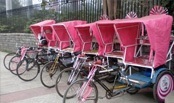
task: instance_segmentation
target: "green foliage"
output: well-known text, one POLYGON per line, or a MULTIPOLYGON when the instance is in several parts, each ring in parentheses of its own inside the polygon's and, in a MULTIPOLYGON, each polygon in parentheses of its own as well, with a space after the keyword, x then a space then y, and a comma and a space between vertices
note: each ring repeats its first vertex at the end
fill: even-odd
POLYGON ((45 6, 47 5, 47 1, 46 0, 42 0, 41 6, 43 11, 44 9, 45 11, 45 6))
POLYGON ((6 25, 0 25, 0 32, 7 32, 9 27, 6 25))
POLYGON ((33 18, 31 19, 29 19, 26 24, 24 28, 24 32, 27 33, 31 33, 31 31, 29 27, 30 27, 30 25, 37 23, 42 21, 42 19, 37 18, 39 19, 33 18))
POLYGON ((39 10, 41 11, 35 11, 34 15, 29 19, 28 18, 26 24, 24 28, 24 32, 29 33, 31 32, 30 28, 28 27, 32 24, 34 24, 42 21, 48 19, 54 19, 55 17, 55 13, 52 12, 54 11, 43 10, 39 10))
POLYGON ((7 33, 9 32, 14 28, 5 22, 8 20, 5 18, 1 18, 0 25, 0 32, 2 33, 6 32, 7 33))
MULTIPOLYGON (((82 20, 86 20, 89 22, 98 20, 99 17, 96 17, 99 15, 100 17, 102 9, 99 7, 97 7, 101 4, 100 0, 90 0, 93 2, 81 2, 81 4, 78 3, 72 4, 72 2, 68 3, 60 4, 62 5, 57 5, 61 10, 61 14, 60 11, 55 13, 55 10, 51 8, 48 10, 45 9, 46 3, 47 2, 43 2, 42 5, 42 10, 34 9, 32 12, 31 11, 29 17, 28 15, 27 17, 28 13, 19 11, 11 13, 12 14, 7 17, 6 17, 5 13, 3 17, 3 13, 2 16, 0 14, 0 32, 25 32, 30 33, 31 31, 29 27, 32 24, 34 24, 47 19, 53 19, 57 21, 58 22, 64 21, 81 19, 82 20), (74 7, 74 5, 76 5, 79 7, 74 7)), ((80 1, 76 1, 74 2, 78 2, 80 1)))
MULTIPOLYGON (((34 9, 35 10, 31 12, 30 16, 27 16, 27 13, 22 12, 12 13, 12 15, 8 17, 4 16, 4 17, 0 15, 0 32, 26 32, 28 33, 32 31, 29 28, 30 25, 47 19, 53 19, 57 21, 58 22, 64 21, 81 19, 82 20, 86 20, 89 22, 97 21, 102 12, 101 4, 101 0, 69 0, 72 2, 65 3, 65 2, 61 0, 62 1, 61 4, 57 3, 58 10, 61 10, 61 14, 60 11, 56 12, 53 8, 51 8, 48 10, 46 10, 46 6, 48 2, 46 0, 42 0, 42 5, 41 3, 42 10, 34 9)), ((149 9, 155 5, 154 2, 154 0, 121 0, 121 7, 117 9, 119 14, 117 15, 123 15, 124 12, 127 12, 131 10, 135 11, 138 15, 138 17, 144 16, 149 14, 149 9), (128 6, 126 6, 122 4, 130 5, 128 6)), ((163 6, 167 7, 169 11, 169 14, 174 16, 174 1, 172 0, 160 0, 160 4, 163 6)), ((12 0, 14 5, 16 5, 16 7, 20 6, 19 0, 12 0)), ((3 8, 5 4, 4 5, 0 4, 0 12, 2 7, 3 8)), ((56 0, 48 0, 51 2, 58 1, 56 0)), ((122 16, 118 17, 121 18, 121 17, 122 16)), ((6 0, 1 0, 4 1, 6 0)))

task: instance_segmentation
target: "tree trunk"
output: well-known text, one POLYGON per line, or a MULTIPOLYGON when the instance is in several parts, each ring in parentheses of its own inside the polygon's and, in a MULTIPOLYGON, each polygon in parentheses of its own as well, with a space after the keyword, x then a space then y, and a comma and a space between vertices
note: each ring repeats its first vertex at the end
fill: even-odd
POLYGON ((115 19, 117 15, 117 10, 118 0, 103 0, 103 14, 109 15, 107 16, 111 19, 115 19))
POLYGON ((114 19, 118 18, 117 17, 117 7, 118 1, 116 0, 114 0, 114 19))
POLYGON ((103 0, 103 14, 109 15, 108 14, 108 13, 107 10, 108 12, 107 5, 107 0, 103 0))
POLYGON ((107 0, 108 10, 108 15, 110 19, 114 19, 114 4, 115 6, 114 1, 116 0, 107 0))

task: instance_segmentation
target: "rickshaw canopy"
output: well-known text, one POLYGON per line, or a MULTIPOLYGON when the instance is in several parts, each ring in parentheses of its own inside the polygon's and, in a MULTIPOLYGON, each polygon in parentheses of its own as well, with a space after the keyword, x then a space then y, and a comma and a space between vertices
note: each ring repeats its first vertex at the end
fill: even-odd
POLYGON ((54 21, 56 20, 44 20, 44 21, 34 24, 30 25, 30 28, 36 37, 37 38, 39 33, 42 33, 43 32, 43 28, 41 28, 45 25, 49 25, 57 23, 54 21))
POLYGON ((84 24, 75 26, 75 27, 77 31, 79 36, 80 36, 82 44, 82 52, 89 51, 92 49, 92 41, 93 37, 92 32, 90 28, 90 27, 92 23, 87 23, 89 24, 84 24))
POLYGON ((69 46, 70 46, 70 42, 72 39, 74 46, 74 52, 79 51, 81 50, 81 46, 80 39, 78 39, 79 37, 77 34, 76 29, 75 31, 75 26, 78 25, 87 23, 85 22, 87 21, 75 20, 73 21, 61 22, 53 25, 53 27, 55 31, 57 37, 60 42, 63 41, 70 41, 68 42, 64 42, 60 43, 60 46, 58 46, 62 48, 61 49, 65 48, 69 46))
POLYGON ((98 54, 100 55, 104 55, 105 53, 112 52, 113 47, 112 43, 113 43, 115 31, 114 30, 113 23, 111 24, 108 23, 112 21, 110 20, 99 20, 101 21, 97 21, 91 24, 91 29, 95 38, 96 38, 97 42, 99 45, 98 54), (102 24, 102 23, 106 23, 107 24, 102 24))
MULTIPOLYGON (((134 26, 134 28, 133 29, 133 25, 141 25, 143 24, 146 29, 148 38, 150 43, 150 48, 152 52, 150 53, 150 57, 151 59, 154 52, 153 61, 153 67, 155 68, 161 65, 165 64, 168 50, 169 49, 169 45, 171 32, 172 23, 173 19, 171 16, 167 15, 149 15, 151 16, 146 16, 141 18, 131 19, 126 20, 122 20, 119 22, 115 22, 114 25, 116 29, 121 41, 123 46, 125 46, 132 45, 132 44, 136 39, 136 37, 141 36, 140 31, 138 26, 134 26), (131 29, 127 28, 127 30, 122 29, 120 29, 126 27, 128 24, 130 28, 131 29), (127 33, 125 32, 129 33, 127 35, 123 35, 127 33), (136 32, 138 33, 135 33, 136 32)), ((129 51, 126 57, 125 56, 125 60, 131 61, 133 58, 135 51, 133 46, 129 51)))

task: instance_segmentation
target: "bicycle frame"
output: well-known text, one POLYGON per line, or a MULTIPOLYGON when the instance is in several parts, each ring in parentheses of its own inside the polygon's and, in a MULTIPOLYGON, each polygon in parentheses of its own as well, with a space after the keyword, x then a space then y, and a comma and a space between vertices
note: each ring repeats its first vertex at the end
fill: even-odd
POLYGON ((82 57, 79 55, 75 57, 77 58, 76 59, 73 66, 74 70, 72 70, 69 76, 68 80, 68 84, 70 84, 77 79, 80 72, 83 71, 82 68, 85 63, 86 63, 87 57, 82 57))
MULTIPOLYGON (((96 74, 97 70, 102 67, 102 65, 94 64, 89 73, 87 77, 87 79, 88 81, 82 85, 82 86, 78 92, 78 96, 81 97, 83 97, 82 101, 84 102, 90 94, 92 92, 92 88, 88 88, 88 90, 85 90, 86 87, 91 84, 89 83, 94 81, 100 84, 98 85, 102 85, 101 86, 106 92, 107 93, 106 98, 109 99, 112 97, 113 97, 125 92, 126 91, 131 88, 131 87, 127 85, 128 86, 119 86, 118 89, 120 90, 114 91, 116 84, 117 78, 116 76, 112 87, 113 88, 110 88, 103 83, 101 79, 100 80, 101 74, 99 73, 100 74, 96 74)), ((104 73, 111 72, 109 71, 103 70, 106 72, 104 73)), ((116 71, 119 72, 120 74, 120 71, 116 71)))
POLYGON ((89 73, 87 77, 88 81, 84 83, 83 84, 79 91, 78 96, 79 97, 83 97, 82 100, 84 102, 88 96, 89 96, 92 91, 92 88, 88 88, 88 90, 85 89, 89 86, 87 85, 90 85, 90 83, 95 75, 95 73, 97 70, 98 69, 94 66, 93 66, 89 73), (85 92, 85 93, 84 94, 84 92, 85 92))

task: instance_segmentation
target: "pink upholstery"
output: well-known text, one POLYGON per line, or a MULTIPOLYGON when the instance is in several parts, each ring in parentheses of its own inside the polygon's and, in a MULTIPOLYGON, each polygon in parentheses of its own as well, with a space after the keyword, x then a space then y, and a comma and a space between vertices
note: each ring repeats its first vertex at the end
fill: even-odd
POLYGON ((30 25, 30 29, 31 29, 35 36, 36 40, 38 40, 38 35, 40 34, 44 36, 43 31, 43 27, 44 25, 48 25, 55 24, 55 20, 44 20, 44 21, 34 24, 30 25))
POLYGON ((113 48, 113 42, 115 33, 113 25, 114 22, 110 21, 112 20, 101 20, 96 22, 83 25, 76 26, 76 28, 79 34, 80 35, 83 42, 84 50, 90 50, 91 45, 92 41, 92 36, 90 35, 94 35, 93 36, 96 40, 99 46, 98 53, 98 55, 104 55, 106 53, 112 52, 113 48), (89 42, 85 44, 84 43, 84 42, 89 42))
POLYGON ((61 22, 53 25, 53 28, 55 32, 56 37, 57 37, 60 42, 60 49, 63 49, 69 46, 70 46, 70 41, 73 41, 74 46, 73 49, 74 47, 74 52, 82 50, 81 49, 81 45, 80 41, 81 42, 78 35, 77 34, 76 29, 75 31, 75 26, 78 25, 87 23, 85 22, 87 21, 75 20, 73 21, 61 22))
POLYGON ((52 26, 53 25, 44 25, 43 28, 44 34, 46 38, 48 41, 48 45, 49 47, 53 47, 57 46, 57 40, 54 34, 54 32, 52 26))
POLYGON ((90 29, 90 25, 93 23, 91 23, 87 24, 79 25, 75 27, 78 33, 78 35, 79 35, 82 42, 82 49, 83 53, 85 51, 90 51, 92 48, 91 49, 92 45, 92 37, 93 39, 92 31, 90 29))
MULTIPOLYGON (((105 33, 103 33, 102 34, 101 31, 99 30, 102 30, 102 32, 103 32, 103 26, 102 28, 103 25, 99 26, 101 27, 99 28, 97 23, 104 22, 109 22, 112 20, 102 20, 95 22, 91 24, 91 29, 95 38, 96 38, 97 42, 99 46, 98 53, 100 55, 104 55, 106 51, 107 52, 111 52, 112 48, 111 46, 107 46, 106 48, 106 43, 109 43, 113 41, 113 37, 111 41, 110 42, 111 36, 112 36, 114 35, 109 35, 109 37, 108 35, 106 39, 105 37, 107 36, 102 35, 103 34, 105 33), (104 37, 105 39, 103 39, 104 37)), ((108 24, 109 26, 110 27, 111 27, 111 30, 113 26, 108 24)), ((110 29, 110 28, 108 28, 106 27, 107 30, 110 29)))
POLYGON ((95 35, 100 37, 98 38, 102 39, 98 41, 102 43, 99 43, 101 48, 100 49, 101 54, 108 53, 113 51, 113 41, 115 36, 115 32, 114 29, 113 24, 100 24, 100 22, 97 22, 97 26, 99 31, 99 35, 95 35))
POLYGON ((134 59, 135 49, 136 49, 135 46, 136 43, 137 45, 137 39, 140 33, 139 31, 140 27, 140 23, 118 23, 114 24, 115 29, 118 36, 118 38, 120 41, 121 46, 124 47, 131 45, 134 45, 134 46, 132 46, 126 49, 128 51, 125 51, 126 55, 125 60, 128 61, 132 61, 134 59))
POLYGON ((59 42, 59 48, 62 49, 66 48, 70 46, 70 38, 67 32, 67 31, 63 25, 59 25, 55 24, 54 26, 53 24, 53 28, 55 32, 55 35, 59 42))

